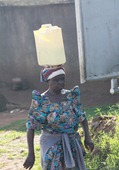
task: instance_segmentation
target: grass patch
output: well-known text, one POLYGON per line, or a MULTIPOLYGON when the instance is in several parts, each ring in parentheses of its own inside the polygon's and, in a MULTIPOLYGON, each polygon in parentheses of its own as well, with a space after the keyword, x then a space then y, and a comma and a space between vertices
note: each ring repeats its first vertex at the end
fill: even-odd
POLYGON ((96 116, 107 115, 114 115, 118 116, 119 110, 119 104, 114 104, 116 105, 109 105, 97 107, 92 107, 84 109, 86 110, 86 115, 88 120, 90 120, 94 117, 96 116))
POLYGON ((95 155, 91 155, 87 150, 87 154, 85 158, 86 165, 89 170, 94 170, 92 169, 101 170, 119 170, 119 139, 119 128, 117 127, 115 132, 113 135, 110 131, 110 133, 102 133, 101 137, 97 138, 93 140, 95 144, 96 147, 100 149, 101 152, 95 155))
MULTIPOLYGON (((1 135, 0 142, 0 157, 4 159, 5 158, 9 163, 9 160, 15 161, 16 160, 21 160, 22 158, 23 162, 24 162, 26 158, 28 151, 27 147, 26 130, 26 120, 18 120, 16 121, 11 123, 11 124, 4 126, 0 128, 0 137, 1 135)), ((34 167, 31 169, 36 170, 40 170, 40 148, 39 144, 38 131, 37 133, 36 131, 37 141, 35 139, 35 149, 36 161, 34 167)), ((0 165, 0 169, 1 169, 6 166, 7 166, 7 163, 3 162, 1 162, 0 165)))
POLYGON ((90 120, 95 117, 97 116, 101 116, 106 115, 112 116, 112 115, 117 117, 116 124, 117 124, 115 127, 115 132, 112 132, 106 133, 103 131, 94 138, 93 141, 95 145, 100 151, 101 152, 95 155, 91 155, 87 150, 87 154, 85 158, 86 165, 88 170, 119 170, 119 133, 119 129, 118 125, 119 119, 119 104, 115 104, 117 105, 106 106, 95 108, 89 108, 85 111, 87 111, 87 116, 89 121, 90 120))
POLYGON ((12 130, 15 131, 13 130, 18 131, 25 132, 26 131, 26 127, 25 123, 26 125, 26 120, 22 119, 24 120, 19 120, 15 121, 8 125, 1 127, 0 126, 0 131, 5 131, 12 130))

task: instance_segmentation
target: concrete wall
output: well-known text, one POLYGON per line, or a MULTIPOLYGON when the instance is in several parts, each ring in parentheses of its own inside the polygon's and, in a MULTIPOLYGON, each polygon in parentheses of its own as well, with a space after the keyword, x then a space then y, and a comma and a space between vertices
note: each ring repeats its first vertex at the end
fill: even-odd
POLYGON ((0 6, 0 33, 1 37, 0 46, 0 81, 4 81, 9 83, 13 77, 21 77, 29 82, 31 87, 39 86, 39 76, 40 68, 37 63, 37 59, 34 39, 33 30, 38 30, 42 24, 52 23, 52 25, 56 25, 62 28, 64 43, 67 61, 66 65, 66 70, 68 77, 66 81, 67 86, 71 84, 71 86, 75 85, 75 84, 79 83, 79 74, 78 55, 77 44, 76 33, 75 14, 75 10, 74 3, 61 3, 57 4, 30 6, 0 6), (73 82, 72 80, 73 77, 73 82))

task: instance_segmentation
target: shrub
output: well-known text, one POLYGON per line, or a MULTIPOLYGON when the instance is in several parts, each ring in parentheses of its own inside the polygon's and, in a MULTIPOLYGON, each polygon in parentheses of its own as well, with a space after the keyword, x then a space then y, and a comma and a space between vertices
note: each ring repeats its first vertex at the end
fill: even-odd
MULTIPOLYGON (((85 162, 88 170, 119 170, 119 129, 118 125, 119 119, 119 105, 117 104, 109 108, 107 112, 101 112, 101 109, 99 115, 97 116, 101 115, 102 119, 104 116, 105 118, 104 114, 108 115, 107 118, 109 117, 110 118, 116 117, 115 121, 115 125, 114 122, 113 120, 113 124, 114 125, 116 126, 113 128, 109 128, 111 129, 107 131, 103 128, 99 130, 101 131, 96 131, 96 133, 93 132, 95 131, 91 131, 92 139, 95 145, 95 149, 93 153, 91 153, 87 151, 87 153, 85 157, 85 162)), ((101 122, 103 126, 108 127, 114 127, 112 126, 111 126, 112 122, 108 119, 108 123, 105 123, 105 124, 101 122)), ((98 122, 99 124, 99 119, 98 122)), ((99 112, 99 109, 98 110, 99 112)))

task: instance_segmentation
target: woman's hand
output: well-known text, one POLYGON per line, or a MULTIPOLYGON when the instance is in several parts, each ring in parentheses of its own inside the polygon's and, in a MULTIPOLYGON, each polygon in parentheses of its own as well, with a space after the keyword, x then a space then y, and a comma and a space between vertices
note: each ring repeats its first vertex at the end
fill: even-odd
POLYGON ((85 147, 91 151, 92 152, 94 148, 94 144, 90 138, 88 124, 87 119, 85 118, 81 125, 82 125, 85 135, 85 138, 84 143, 85 147))
POLYGON ((94 148, 94 144, 91 140, 90 138, 85 138, 84 143, 84 144, 86 148, 87 149, 88 149, 92 152, 94 148))
POLYGON ((29 170, 33 167, 35 160, 34 145, 34 130, 30 129, 29 128, 27 132, 27 136, 28 150, 28 155, 23 165, 25 169, 29 169, 29 170))
POLYGON ((25 169, 29 169, 29 170, 33 167, 35 160, 35 155, 33 154, 28 154, 28 155, 23 165, 25 169))

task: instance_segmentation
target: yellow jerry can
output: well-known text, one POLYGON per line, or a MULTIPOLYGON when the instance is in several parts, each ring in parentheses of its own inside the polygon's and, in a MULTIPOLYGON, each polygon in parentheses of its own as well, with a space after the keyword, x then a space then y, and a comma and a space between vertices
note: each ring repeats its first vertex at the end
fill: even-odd
POLYGON ((65 52, 64 47, 62 34, 62 30, 61 28, 57 26, 53 26, 50 24, 43 24, 39 30, 35 30, 33 31, 34 33, 36 48, 38 63, 38 64, 42 66, 47 65, 60 65, 65 63, 66 61, 65 52))

